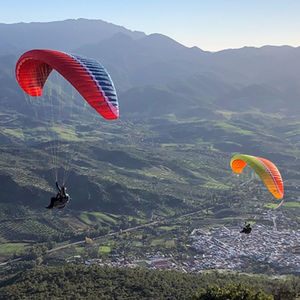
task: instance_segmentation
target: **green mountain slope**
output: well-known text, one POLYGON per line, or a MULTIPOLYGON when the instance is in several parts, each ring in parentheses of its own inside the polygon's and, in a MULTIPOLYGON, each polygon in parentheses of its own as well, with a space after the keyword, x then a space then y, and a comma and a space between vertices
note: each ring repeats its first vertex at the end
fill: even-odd
MULTIPOLYGON (((210 211, 218 221, 226 210, 242 219, 260 214, 276 203, 264 186, 248 169, 240 177, 232 173, 229 164, 231 156, 238 152, 260 156, 272 160, 278 167, 285 182, 285 200, 294 204, 282 208, 291 221, 287 226, 299 226, 298 189, 300 181, 299 147, 300 121, 299 117, 298 48, 265 47, 257 49, 243 49, 209 53, 196 48, 187 48, 162 35, 146 35, 129 31, 96 21, 99 26, 108 34, 99 41, 87 39, 77 47, 74 40, 59 45, 63 50, 76 49, 78 53, 100 59, 111 74, 119 93, 120 119, 115 121, 104 120, 91 109, 72 87, 57 74, 53 73, 47 81, 43 97, 36 99, 25 95, 14 78, 14 68, 17 58, 14 47, 8 55, 0 55, 0 169, 1 183, 0 187, 1 225, 0 242, 4 244, 11 242, 24 243, 48 242, 47 234, 56 241, 81 238, 92 230, 94 236, 102 230, 118 230, 138 221, 143 222, 154 218, 178 216, 191 211, 204 210, 210 211), (61 212, 45 212, 45 207, 56 192, 54 187, 57 173, 60 182, 65 181, 72 199, 67 209, 61 212), (99 212, 116 216, 116 223, 93 222, 87 217, 99 212), (14 224, 12 218, 23 219, 14 224), (41 229, 30 234, 37 227, 41 229), (51 224, 55 218, 57 224, 51 224)), ((63 25, 76 24, 83 30, 86 21, 78 20, 40 26, 44 36, 51 26, 58 26, 64 35, 67 31, 63 25)), ((20 49, 30 46, 20 41, 20 49)), ((6 46, 10 42, 0 35, 6 46)))

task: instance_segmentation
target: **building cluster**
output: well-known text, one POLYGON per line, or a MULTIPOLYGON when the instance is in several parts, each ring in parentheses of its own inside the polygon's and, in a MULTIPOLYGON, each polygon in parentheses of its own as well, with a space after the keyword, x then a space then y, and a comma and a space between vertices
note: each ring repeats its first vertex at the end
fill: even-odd
POLYGON ((86 260, 83 262, 87 265, 98 265, 102 266, 106 265, 114 267, 132 267, 130 268, 139 267, 145 267, 151 269, 174 269, 182 271, 182 267, 178 266, 174 263, 172 255, 166 256, 158 251, 157 253, 153 254, 146 253, 145 257, 141 258, 133 257, 124 257, 117 254, 112 255, 112 257, 108 260, 103 261, 103 260, 98 258, 86 260))
POLYGON ((288 268, 296 272, 300 272, 300 257, 299 252, 300 230, 287 230, 277 231, 272 228, 262 225, 255 225, 250 235, 240 234, 240 228, 236 227, 227 227, 213 228, 208 232, 196 229, 192 232, 191 237, 193 241, 191 247, 196 250, 199 254, 195 256, 195 266, 197 270, 212 269, 219 269, 240 270, 247 266, 251 262, 255 262, 272 266, 279 268, 288 268))
POLYGON ((158 251, 154 253, 146 253, 142 255, 144 257, 128 257, 117 254, 113 254, 105 262, 98 258, 86 261, 85 264, 89 264, 108 265, 118 267, 144 267, 152 269, 174 269, 186 273, 197 273, 206 270, 217 269, 243 271, 249 267, 263 267, 267 265, 277 270, 281 270, 296 273, 300 273, 300 230, 298 224, 292 223, 281 212, 267 212, 260 216, 261 224, 254 224, 251 234, 246 234, 240 233, 241 228, 236 226, 224 227, 214 227, 207 231, 200 229, 194 229, 190 234, 190 244, 186 246, 193 250, 193 257, 190 251, 184 254, 180 259, 169 254, 168 256, 158 251), (288 224, 292 229, 286 229, 288 224), (269 224, 268 226, 262 224, 269 224))

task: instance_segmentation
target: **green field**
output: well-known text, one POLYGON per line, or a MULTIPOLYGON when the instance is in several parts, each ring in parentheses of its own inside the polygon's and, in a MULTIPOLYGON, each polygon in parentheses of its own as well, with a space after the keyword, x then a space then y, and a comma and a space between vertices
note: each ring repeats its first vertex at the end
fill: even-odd
POLYGON ((268 203, 264 204, 264 207, 271 209, 273 209, 277 207, 278 205, 278 203, 268 203))
POLYGON ((83 254, 85 250, 85 248, 83 247, 75 247, 76 253, 81 254, 83 254))
POLYGON ((27 243, 7 243, 5 244, 0 244, 0 255, 7 256, 14 255, 12 254, 17 254, 17 255, 21 253, 29 244, 27 243))
POLYGON ((143 243, 139 241, 133 241, 131 244, 132 246, 137 247, 142 247, 143 245, 143 243))
MULTIPOLYGON (((300 208, 300 204, 299 202, 295 202, 292 201, 288 202, 283 202, 282 206, 286 208, 300 208)), ((264 204, 264 207, 271 209, 273 209, 277 207, 278 207, 279 203, 268 203, 264 204)))
POLYGON ((174 225, 172 226, 160 226, 159 229, 166 231, 170 231, 174 230, 178 228, 178 226, 174 225))
POLYGON ((151 242, 151 246, 155 247, 156 246, 164 245, 165 244, 165 240, 163 239, 153 239, 151 242))
POLYGON ((97 224, 97 223, 101 224, 106 224, 113 225, 117 224, 117 216, 110 214, 106 214, 98 212, 82 212, 79 217, 82 221, 89 225, 97 224))
POLYGON ((100 246, 98 252, 100 254, 106 253, 110 253, 111 251, 111 247, 107 246, 100 246))
POLYGON ((47 239, 48 237, 60 235, 62 231, 66 231, 70 229, 67 224, 59 219, 52 219, 50 214, 49 216, 38 218, 40 217, 30 217, 14 221, 11 220, 0 223, 0 237, 5 239, 24 240, 28 240, 47 239))
POLYGON ((291 208, 300 208, 300 203, 298 202, 284 202, 283 205, 284 207, 291 208))

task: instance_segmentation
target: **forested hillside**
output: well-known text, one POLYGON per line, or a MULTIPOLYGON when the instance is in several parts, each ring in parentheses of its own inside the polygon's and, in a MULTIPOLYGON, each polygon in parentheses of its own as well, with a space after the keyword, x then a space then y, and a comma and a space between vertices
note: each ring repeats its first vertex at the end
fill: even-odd
POLYGON ((280 281, 270 280, 261 276, 257 277, 216 273, 195 275, 191 274, 181 274, 177 272, 136 269, 122 269, 102 267, 91 267, 70 265, 66 267, 43 267, 20 274, 0 283, 0 293, 7 299, 34 299, 38 298, 65 299, 85 299, 89 298, 106 299, 218 299, 272 300, 291 300, 296 298, 300 291, 299 278, 290 278, 280 281))

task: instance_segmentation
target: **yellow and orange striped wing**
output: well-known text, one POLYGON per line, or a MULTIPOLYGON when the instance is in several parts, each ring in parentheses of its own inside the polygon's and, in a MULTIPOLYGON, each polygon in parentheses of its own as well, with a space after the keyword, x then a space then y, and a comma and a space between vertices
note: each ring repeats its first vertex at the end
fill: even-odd
POLYGON ((231 160, 230 164, 233 171, 237 173, 242 173, 244 167, 248 164, 259 176, 265 184, 274 197, 278 199, 282 199, 284 194, 284 187, 281 175, 277 167, 270 161, 266 159, 259 157, 248 155, 240 154, 236 154, 231 160))

